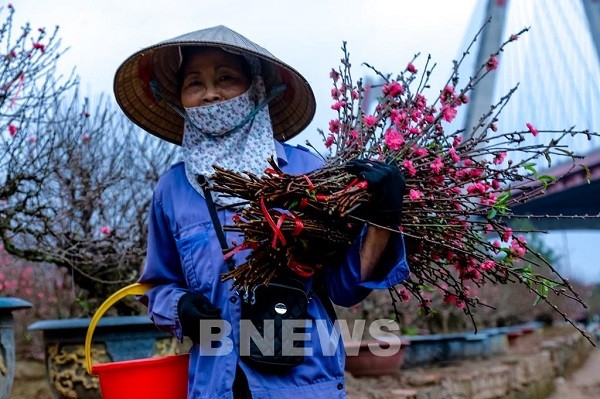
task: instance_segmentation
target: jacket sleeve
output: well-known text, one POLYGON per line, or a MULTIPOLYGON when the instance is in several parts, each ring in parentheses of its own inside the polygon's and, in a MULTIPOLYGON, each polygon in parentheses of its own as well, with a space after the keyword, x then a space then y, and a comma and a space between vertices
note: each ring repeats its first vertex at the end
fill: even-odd
POLYGON ((180 340, 183 338, 182 331, 177 312, 177 304, 182 295, 188 291, 177 249, 171 229, 160 200, 160 196, 155 192, 150 209, 148 228, 148 241, 146 263, 139 281, 155 285, 149 290, 139 300, 148 307, 148 315, 158 328, 172 334, 180 340))
POLYGON ((329 268, 326 273, 327 291, 332 301, 338 305, 348 307, 355 305, 364 299, 374 289, 384 289, 395 286, 405 280, 409 274, 409 268, 407 264, 404 241, 401 233, 391 235, 387 246, 373 273, 368 280, 361 281, 360 268, 360 250, 364 240, 368 226, 365 225, 359 235, 354 241, 342 262, 338 267, 329 268))

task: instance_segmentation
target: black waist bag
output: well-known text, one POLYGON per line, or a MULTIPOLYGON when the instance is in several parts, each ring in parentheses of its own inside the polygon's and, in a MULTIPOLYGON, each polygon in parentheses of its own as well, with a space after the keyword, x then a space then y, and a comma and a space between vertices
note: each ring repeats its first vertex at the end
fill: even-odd
POLYGON ((269 346, 268 350, 261 344, 262 350, 253 339, 249 339, 249 347, 245 350, 241 347, 241 358, 249 365, 262 371, 282 371, 300 365, 304 359, 304 342, 301 334, 306 332, 308 299, 304 285, 299 280, 287 279, 282 281, 271 282, 267 285, 260 284, 248 293, 248 297, 242 301, 242 319, 244 324, 250 322, 269 346))

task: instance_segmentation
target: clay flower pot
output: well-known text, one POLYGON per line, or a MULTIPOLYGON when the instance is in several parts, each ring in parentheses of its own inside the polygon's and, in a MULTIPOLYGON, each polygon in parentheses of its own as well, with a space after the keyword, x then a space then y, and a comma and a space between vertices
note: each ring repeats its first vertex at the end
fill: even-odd
POLYGON ((400 368, 402 364, 406 347, 410 342, 402 340, 392 344, 386 341, 370 340, 364 340, 359 342, 350 342, 344 343, 347 353, 345 366, 345 370, 351 373, 354 377, 369 376, 378 376, 395 374, 400 368), (392 354, 388 356, 383 356, 379 354, 369 346, 369 344, 378 346, 392 354))

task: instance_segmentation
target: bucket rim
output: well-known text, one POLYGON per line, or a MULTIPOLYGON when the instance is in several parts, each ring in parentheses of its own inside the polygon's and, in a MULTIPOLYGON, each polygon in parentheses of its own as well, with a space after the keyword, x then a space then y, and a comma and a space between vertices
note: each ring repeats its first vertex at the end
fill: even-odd
POLYGON ((154 366, 173 363, 183 363, 185 360, 185 365, 187 366, 189 357, 189 353, 182 354, 177 354, 158 357, 137 359, 133 359, 115 362, 94 364, 92 367, 92 374, 96 375, 100 372, 112 370, 117 370, 134 366, 154 366))

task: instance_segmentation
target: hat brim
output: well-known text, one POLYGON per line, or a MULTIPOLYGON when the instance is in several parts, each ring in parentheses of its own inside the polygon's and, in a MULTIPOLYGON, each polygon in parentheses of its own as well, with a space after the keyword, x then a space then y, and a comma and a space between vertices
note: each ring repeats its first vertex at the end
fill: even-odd
POLYGON ((306 79, 293 68, 274 57, 266 50, 226 27, 215 27, 181 36, 138 51, 128 58, 117 70, 114 82, 114 91, 117 102, 127 116, 136 124, 150 133, 177 145, 181 145, 183 132, 183 119, 168 102, 181 108, 177 78, 180 57, 179 46, 205 46, 216 47, 236 53, 246 53, 258 57, 261 62, 262 75, 268 91, 280 84, 285 84, 285 90, 269 103, 269 110, 275 139, 286 141, 300 133, 311 121, 315 113, 316 105, 314 94, 306 79), (157 81, 161 99, 156 99, 150 87, 150 82, 153 78, 157 81))

